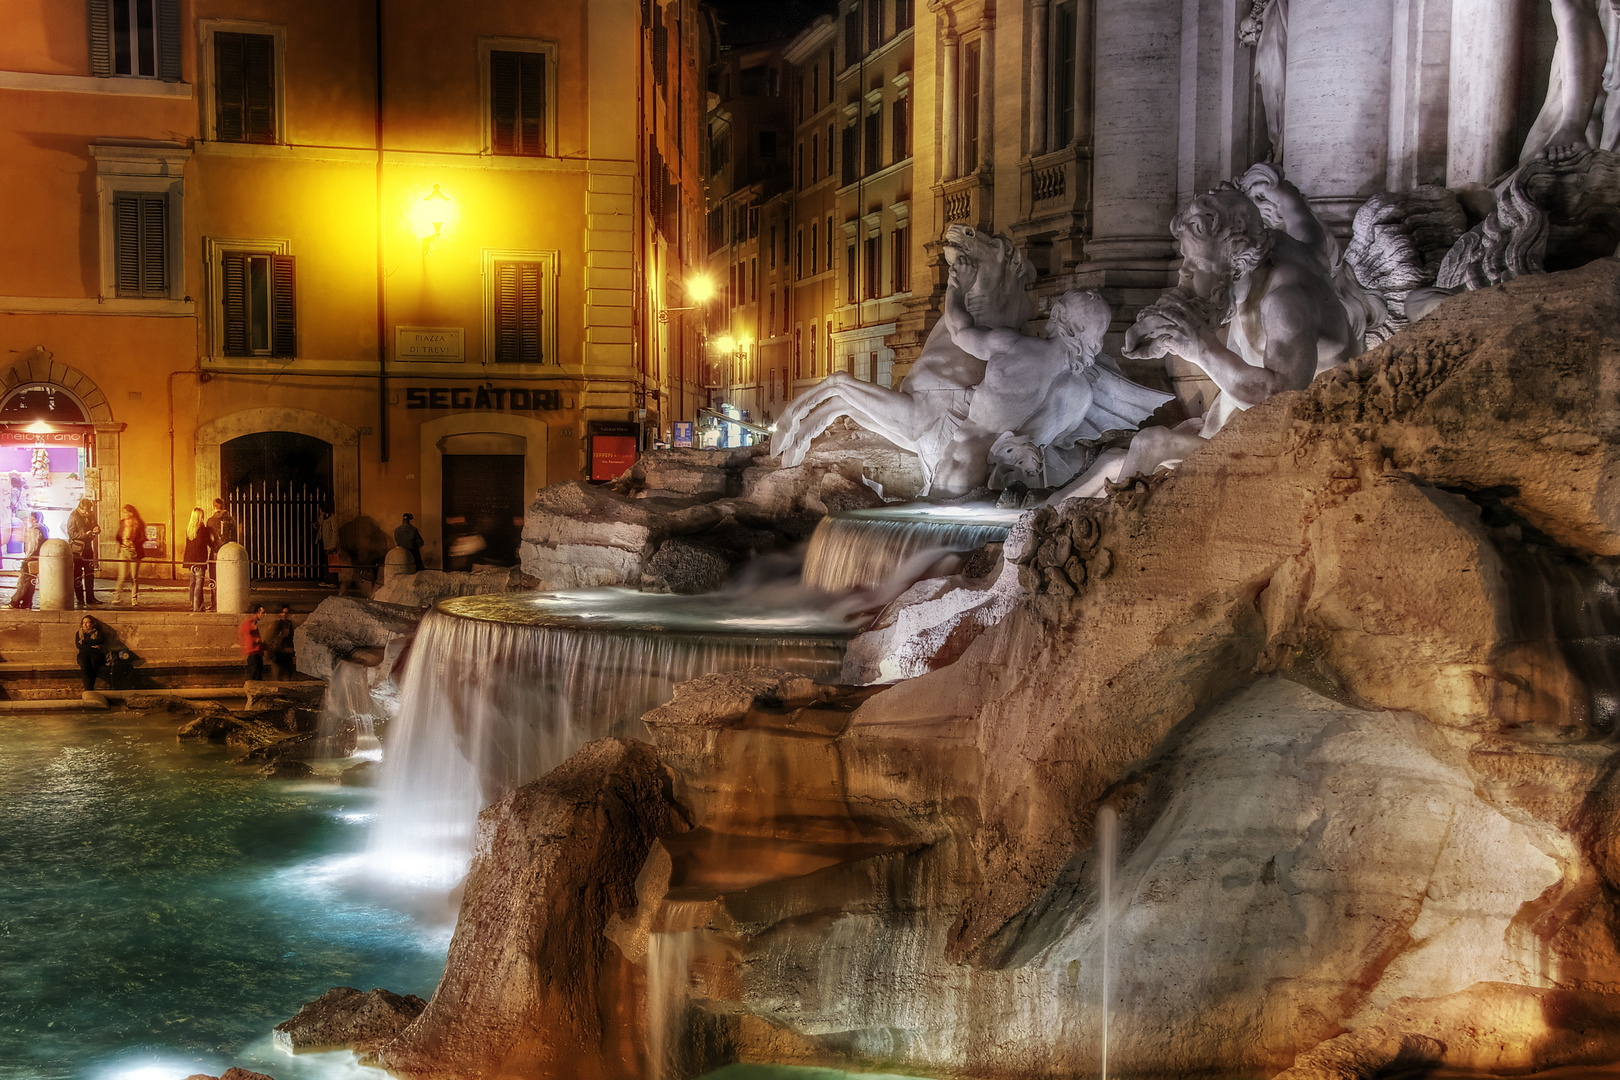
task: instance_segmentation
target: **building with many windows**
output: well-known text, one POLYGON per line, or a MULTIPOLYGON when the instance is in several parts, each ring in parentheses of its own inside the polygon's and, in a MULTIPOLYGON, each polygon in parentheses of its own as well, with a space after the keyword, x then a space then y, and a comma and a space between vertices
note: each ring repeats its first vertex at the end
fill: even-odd
POLYGON ((135 503, 171 553, 191 507, 223 496, 251 512, 244 539, 264 575, 300 574, 313 560, 314 514, 335 513, 351 553, 377 556, 402 512, 413 513, 437 565, 448 529, 482 532, 494 558, 513 558, 524 505, 540 485, 606 470, 699 405, 699 325, 664 312, 682 306, 689 265, 704 256, 701 175, 706 32, 695 0, 363 5, 225 0, 95 0, 77 7, 31 0, 11 12, 0 48, 0 191, 29 212, 12 222, 0 267, 0 470, 18 474, 36 502, 53 506, 81 490, 98 500, 105 538, 113 536, 120 503, 135 503))

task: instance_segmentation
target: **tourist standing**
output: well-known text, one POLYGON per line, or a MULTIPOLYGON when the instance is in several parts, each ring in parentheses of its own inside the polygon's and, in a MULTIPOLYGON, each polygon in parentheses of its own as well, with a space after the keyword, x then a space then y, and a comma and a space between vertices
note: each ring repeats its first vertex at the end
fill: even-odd
POLYGON ((190 589, 191 611, 196 612, 204 611, 206 579, 213 547, 213 534, 206 524, 202 507, 193 507, 186 531, 186 542, 184 550, 184 563, 190 574, 190 589))
POLYGON ((10 607, 18 609, 31 609, 37 581, 39 547, 50 536, 41 512, 35 511, 30 514, 25 536, 24 557, 19 567, 17 584, 9 603, 10 607))
POLYGON ((395 544, 409 553, 412 559, 412 572, 423 569, 421 554, 424 539, 413 523, 413 514, 403 513, 401 524, 394 531, 395 544))
POLYGON ((81 621, 80 628, 76 634, 77 657, 83 680, 83 690, 93 691, 95 680, 105 662, 106 635, 102 627, 93 617, 86 614, 81 621))
POLYGON ((238 634, 239 644, 244 659, 246 678, 250 681, 259 681, 263 677, 264 659, 264 642, 259 629, 259 623, 264 613, 263 605, 258 605, 246 616, 239 626, 238 634))
POLYGON ((216 561, 218 550, 226 544, 236 542, 239 537, 238 523, 223 498, 214 498, 212 512, 206 520, 206 524, 211 534, 211 544, 209 556, 209 578, 215 581, 217 572, 216 561))
POLYGON ((75 596, 81 607, 100 603, 94 595, 94 579, 97 566, 97 539, 101 530, 95 519, 94 505, 89 498, 83 498, 67 521, 68 539, 71 547, 75 596))
POLYGON ((291 608, 284 605, 278 617, 261 630, 264 655, 269 659, 273 680, 280 681, 290 679, 295 668, 294 641, 294 626, 291 620, 291 608))
POLYGON ((130 582, 130 606, 135 606, 138 599, 138 584, 140 565, 145 556, 146 534, 146 524, 132 504, 125 504, 122 509, 117 538, 120 565, 112 603, 119 603, 127 575, 130 582))

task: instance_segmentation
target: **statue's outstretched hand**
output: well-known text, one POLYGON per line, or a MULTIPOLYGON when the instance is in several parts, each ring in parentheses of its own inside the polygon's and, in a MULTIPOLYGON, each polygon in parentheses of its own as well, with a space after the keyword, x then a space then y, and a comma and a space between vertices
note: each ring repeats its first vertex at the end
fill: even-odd
POLYGON ((1126 335, 1124 355, 1132 359, 1158 359, 1170 352, 1193 361, 1200 354, 1202 338, 1211 327, 1207 314, 1196 298, 1186 296, 1178 289, 1165 292, 1158 301, 1143 309, 1126 335))

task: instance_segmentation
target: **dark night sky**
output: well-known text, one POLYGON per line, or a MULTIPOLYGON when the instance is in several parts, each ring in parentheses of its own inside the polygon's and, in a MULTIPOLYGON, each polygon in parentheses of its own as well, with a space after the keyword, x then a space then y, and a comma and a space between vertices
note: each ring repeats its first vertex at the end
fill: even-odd
POLYGON ((726 44, 749 44, 791 37, 823 13, 830 13, 836 9, 836 0, 711 0, 711 4, 719 13, 722 22, 721 37, 726 44))

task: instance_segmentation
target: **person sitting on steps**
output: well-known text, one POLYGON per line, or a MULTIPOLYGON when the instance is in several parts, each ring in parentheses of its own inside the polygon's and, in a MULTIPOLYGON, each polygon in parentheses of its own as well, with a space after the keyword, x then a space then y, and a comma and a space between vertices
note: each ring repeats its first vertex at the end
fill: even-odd
POLYGON ((83 680, 83 689, 88 692, 94 689, 95 680, 106 660, 106 633, 95 618, 86 614, 81 621, 80 628, 76 634, 77 659, 83 680))

